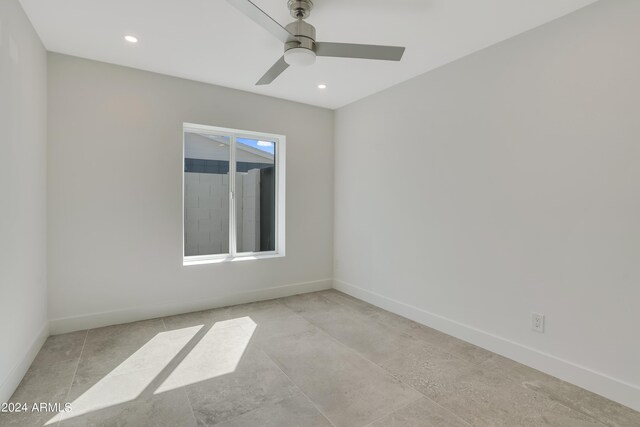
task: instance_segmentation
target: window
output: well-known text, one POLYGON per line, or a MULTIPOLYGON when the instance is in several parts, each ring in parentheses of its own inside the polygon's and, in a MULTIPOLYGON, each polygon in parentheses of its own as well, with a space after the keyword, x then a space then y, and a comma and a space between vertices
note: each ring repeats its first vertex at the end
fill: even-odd
POLYGON ((266 257, 284 256, 284 190, 285 140, 284 136, 190 124, 184 124, 183 141, 183 201, 184 215, 183 252, 185 265, 266 257))

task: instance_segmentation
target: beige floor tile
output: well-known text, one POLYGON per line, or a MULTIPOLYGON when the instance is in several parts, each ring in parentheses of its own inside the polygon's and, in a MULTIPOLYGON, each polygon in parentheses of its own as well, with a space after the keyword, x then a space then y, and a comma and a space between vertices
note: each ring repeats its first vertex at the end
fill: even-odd
POLYGON ((79 357, 84 344, 87 330, 52 336, 48 338, 41 349, 38 353, 34 361, 32 366, 50 366, 56 363, 69 360, 77 361, 79 357))
POLYGON ((267 405, 273 404, 299 395, 300 391, 262 351, 251 347, 245 353, 235 369, 214 377, 206 378, 185 387, 192 407, 199 426, 208 426, 229 420, 267 405))
POLYGON ((442 334, 439 338, 429 342, 434 344, 442 349, 468 361, 474 364, 478 364, 490 358, 494 354, 489 351, 464 341, 448 335, 442 334))
POLYGON ((387 313, 392 314, 368 303, 341 292, 334 289, 324 290, 316 293, 330 300, 335 303, 342 304, 360 312, 374 317, 383 317, 382 314, 387 313))
POLYGON ((246 413, 227 422, 220 423, 219 427, 253 427, 257 426, 266 427, 332 427, 329 422, 313 405, 304 395, 299 395, 292 398, 288 399, 269 405, 267 405, 253 411, 246 413))
POLYGON ((602 426, 599 422, 592 418, 552 401, 545 396, 534 392, 514 383, 496 371, 475 366, 460 370, 451 379, 447 395, 442 395, 438 403, 473 425, 484 426, 552 426, 564 427, 579 426, 602 426))
POLYGON ((38 365, 30 367, 26 374, 12 396, 9 402, 26 402, 30 403, 53 402, 63 402, 69 390, 77 364, 76 360, 66 360, 47 366, 38 365))
POLYGON ((75 379, 76 383, 99 376, 105 375, 116 369, 121 369, 129 367, 134 370, 133 364, 144 365, 148 363, 162 363, 161 359, 156 359, 156 356, 160 358, 165 357, 166 350, 159 343, 163 341, 165 329, 162 320, 157 319, 146 321, 89 330, 79 363, 75 379), (155 354, 150 351, 154 349, 158 350, 155 354))
POLYGON ((299 315, 288 308, 283 304, 275 300, 231 307, 231 317, 237 319, 248 318, 255 326, 248 322, 243 323, 253 328, 252 335, 252 342, 263 342, 278 337, 282 337, 294 334, 307 330, 312 326, 309 322, 299 315))
POLYGON ((423 344, 406 353, 399 352, 381 365, 402 380, 462 418, 474 425, 543 425, 547 422, 551 425, 597 425, 598 423, 593 419, 556 403, 542 395, 522 387, 497 371, 475 365, 427 344, 423 344))
POLYGON ((494 355, 480 366, 498 369, 514 381, 529 389, 536 391, 561 404, 590 416, 609 426, 624 427, 640 426, 640 413, 622 405, 551 376, 521 364, 498 355, 494 355))
POLYGON ((101 342, 117 345, 125 344, 131 340, 151 337, 158 333, 165 330, 163 319, 151 319, 141 321, 122 324, 92 329, 88 331, 85 345, 101 342))
POLYGON ((415 338, 440 348, 443 350, 453 354, 474 364, 479 364, 491 357, 493 353, 484 349, 429 327, 407 320, 406 324, 409 327, 408 334, 415 338))
POLYGON ((335 290, 321 291, 317 294, 331 301, 348 307, 357 312, 375 320, 384 327, 384 332, 397 333, 401 333, 437 346, 448 352, 452 353, 472 363, 480 363, 491 357, 493 353, 472 344, 456 338, 389 312, 359 300, 335 290))
POLYGON ((430 400, 426 398, 422 398, 414 402, 373 423, 372 427, 439 427, 443 426, 458 427, 468 427, 471 425, 459 418, 449 411, 430 400))
POLYGON ((55 415, 55 413, 25 412, 19 412, 17 413, 0 413, 0 426, 5 427, 41 427, 46 425, 55 415))
POLYGON ((353 426, 366 424, 420 397, 419 393, 407 386, 402 384, 376 365, 364 359, 360 355, 334 340, 318 329, 271 341, 264 346, 267 352, 283 370, 312 400, 326 417, 336 426, 353 426))
POLYGON ((195 421, 186 396, 183 389, 171 392, 145 396, 132 401, 128 401, 81 414, 67 413, 60 423, 61 427, 107 426, 156 427, 191 427, 196 425, 195 421))
POLYGON ((349 347, 355 350, 367 359, 376 362, 385 359, 392 353, 401 349, 410 347, 415 340, 412 336, 387 324, 376 321, 366 314, 347 306, 336 303, 326 298, 323 292, 286 298, 284 303, 314 325, 318 327, 349 347))
POLYGON ((470 368, 472 364, 437 347, 424 342, 416 342, 411 348, 396 352, 379 364, 393 375, 431 399, 439 401, 451 393, 456 376, 460 371, 470 368))

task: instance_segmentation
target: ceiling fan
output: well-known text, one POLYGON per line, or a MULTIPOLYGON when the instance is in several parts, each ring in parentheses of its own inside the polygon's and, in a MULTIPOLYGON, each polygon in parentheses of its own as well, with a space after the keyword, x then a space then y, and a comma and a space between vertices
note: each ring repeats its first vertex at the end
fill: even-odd
POLYGON ((313 7, 313 0, 288 0, 289 13, 297 20, 283 27, 250 0, 226 0, 244 14, 284 43, 284 54, 261 78, 255 85, 266 85, 272 82, 291 65, 296 66, 307 66, 313 64, 317 56, 368 59, 394 61, 400 61, 405 51, 405 47, 322 42, 316 42, 316 31, 312 25, 304 21, 309 15, 313 7))

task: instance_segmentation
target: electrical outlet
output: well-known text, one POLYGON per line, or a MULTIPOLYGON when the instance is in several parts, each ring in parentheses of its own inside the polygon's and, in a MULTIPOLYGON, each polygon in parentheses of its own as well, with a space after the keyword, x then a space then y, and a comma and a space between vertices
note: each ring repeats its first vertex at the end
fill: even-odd
POLYGON ((545 321, 544 316, 543 314, 536 313, 532 313, 532 330, 536 332, 543 333, 544 333, 544 325, 545 321))

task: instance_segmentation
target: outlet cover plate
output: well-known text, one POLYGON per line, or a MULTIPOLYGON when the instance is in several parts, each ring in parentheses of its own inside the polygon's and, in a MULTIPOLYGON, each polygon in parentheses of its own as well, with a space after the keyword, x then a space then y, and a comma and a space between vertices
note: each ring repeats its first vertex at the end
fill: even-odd
POLYGON ((543 314, 535 313, 536 312, 532 313, 532 330, 539 333, 544 333, 545 323, 545 318, 543 314))

